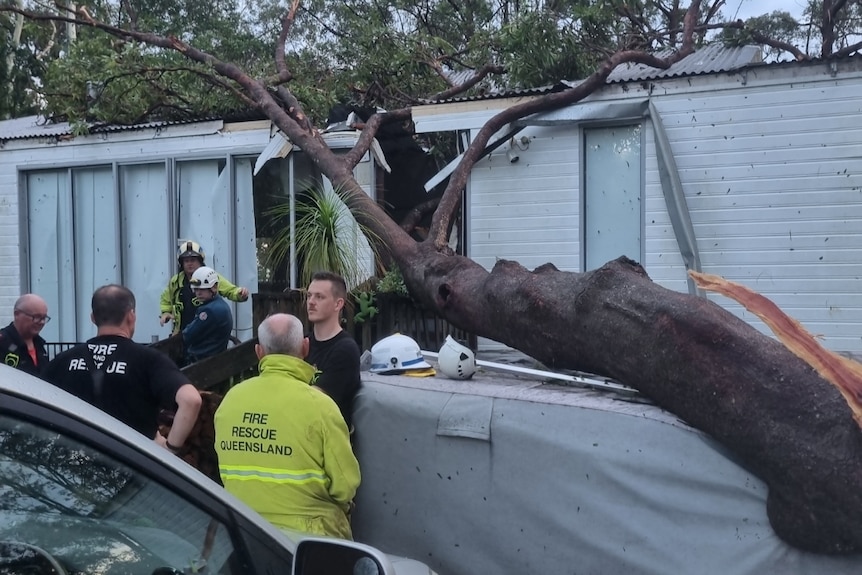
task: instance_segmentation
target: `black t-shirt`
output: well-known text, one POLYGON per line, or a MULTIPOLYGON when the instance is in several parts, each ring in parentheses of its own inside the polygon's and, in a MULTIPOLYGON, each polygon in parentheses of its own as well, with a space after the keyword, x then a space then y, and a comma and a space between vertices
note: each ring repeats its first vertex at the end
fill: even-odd
POLYGON ((358 345, 348 333, 342 330, 336 336, 324 341, 317 341, 312 331, 309 335, 310 348, 306 361, 315 367, 319 371, 314 383, 329 395, 339 407, 349 427, 350 426, 354 397, 361 387, 360 372, 360 353, 358 345))
POLYGON ((60 354, 48 364, 43 376, 46 380, 96 406, 150 438, 156 437, 158 412, 162 408, 176 409, 175 399, 178 389, 189 381, 186 377, 166 355, 121 336, 110 335, 95 337, 60 354), (89 366, 103 372, 100 390, 96 390, 89 366))
POLYGON ((195 296, 190 284, 189 279, 183 276, 180 291, 180 301, 182 302, 181 315, 179 319, 180 330, 185 329, 195 318, 197 307, 194 302, 195 296))

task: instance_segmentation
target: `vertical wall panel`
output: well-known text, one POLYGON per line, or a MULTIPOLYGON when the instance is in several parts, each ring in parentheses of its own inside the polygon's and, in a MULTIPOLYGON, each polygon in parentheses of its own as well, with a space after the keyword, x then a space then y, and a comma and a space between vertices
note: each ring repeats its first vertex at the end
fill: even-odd
POLYGON ((92 293, 99 286, 122 281, 118 264, 120 260, 119 229, 119 208, 114 190, 113 171, 111 166, 91 168, 80 168, 72 170, 73 197, 75 267, 74 271, 75 293, 75 311, 77 331, 74 341, 83 341, 95 336, 96 330, 90 318, 92 293))
POLYGON ((157 163, 120 166, 120 204, 121 208, 123 283, 134 290, 137 302, 137 324, 134 340, 146 344, 154 337, 163 338, 169 336, 169 326, 160 327, 159 322, 159 299, 169 280, 164 271, 176 266, 171 255, 171 247, 168 243, 171 224, 166 215, 168 211, 168 195, 165 163, 157 163))
POLYGON ((31 172, 25 178, 29 211, 27 219, 29 248, 30 290, 44 298, 53 320, 44 327, 42 334, 47 341, 77 341, 76 324, 76 308, 74 278, 74 262, 71 191, 69 185, 69 170, 62 169, 31 172))

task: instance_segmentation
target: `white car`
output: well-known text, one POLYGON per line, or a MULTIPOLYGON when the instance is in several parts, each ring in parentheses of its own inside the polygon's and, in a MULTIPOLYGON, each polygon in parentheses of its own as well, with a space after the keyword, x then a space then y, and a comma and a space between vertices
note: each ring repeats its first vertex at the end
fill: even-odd
POLYGON ((69 575, 170 575, 198 573, 228 575, 278 574, 313 575, 434 575, 429 567, 417 561, 387 555, 372 547, 339 539, 288 537, 194 468, 104 412, 47 383, 4 365, 0 365, 0 574, 69 575))

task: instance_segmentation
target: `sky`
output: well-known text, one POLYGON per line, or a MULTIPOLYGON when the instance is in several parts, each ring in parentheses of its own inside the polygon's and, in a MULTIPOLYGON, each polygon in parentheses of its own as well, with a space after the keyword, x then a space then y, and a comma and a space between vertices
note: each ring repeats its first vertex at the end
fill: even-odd
POLYGON ((776 10, 787 11, 798 20, 801 19, 805 4, 805 0, 726 0, 723 12, 728 19, 734 19, 738 18, 744 20, 751 17, 770 13, 776 10))

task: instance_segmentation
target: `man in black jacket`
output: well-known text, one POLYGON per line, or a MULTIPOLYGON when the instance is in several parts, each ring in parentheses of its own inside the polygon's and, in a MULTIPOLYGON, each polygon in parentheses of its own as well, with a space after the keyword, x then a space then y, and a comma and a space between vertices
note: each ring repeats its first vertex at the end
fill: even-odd
POLYGON ((26 294, 19 297, 14 306, 13 321, 4 328, 0 329, 0 358, 5 364, 36 376, 40 376, 49 361, 45 345, 45 341, 39 334, 50 318, 47 314, 47 304, 42 298, 34 294, 26 294))

